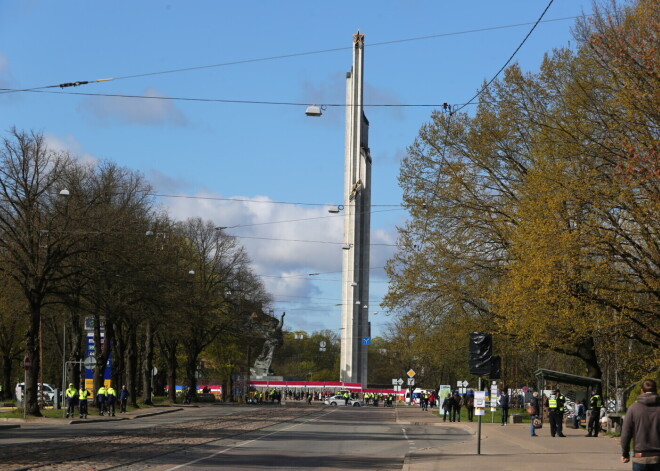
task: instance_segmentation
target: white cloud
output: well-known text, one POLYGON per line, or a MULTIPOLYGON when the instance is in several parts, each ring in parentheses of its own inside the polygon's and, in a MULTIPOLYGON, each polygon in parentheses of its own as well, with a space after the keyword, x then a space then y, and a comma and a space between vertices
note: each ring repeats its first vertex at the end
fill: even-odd
POLYGON ((44 138, 47 145, 51 150, 58 152, 66 152, 83 164, 93 166, 97 165, 100 159, 97 157, 83 150, 82 144, 76 140, 73 136, 69 135, 63 138, 50 133, 45 133, 44 138))
MULTIPOLYGON (((0 51, 0 88, 13 89, 17 88, 15 79, 13 76, 9 62, 6 56, 0 51)), ((12 102, 19 99, 21 94, 17 92, 12 93, 0 93, 0 99, 4 102, 12 102)))
POLYGON ((166 100, 164 95, 154 88, 149 88, 142 94, 154 99, 142 98, 112 97, 101 96, 87 97, 81 104, 78 109, 83 112, 104 123, 158 125, 187 126, 187 121, 184 115, 175 105, 172 101, 166 100))
MULTIPOLYGON (((276 312, 287 311, 286 323, 290 328, 314 331, 329 328, 338 329, 340 321, 341 284, 343 221, 343 214, 334 215, 327 212, 332 205, 315 207, 280 204, 273 204, 271 199, 264 196, 234 197, 234 201, 216 200, 221 196, 208 192, 201 192, 195 195, 202 198, 165 198, 163 202, 172 217, 181 220, 191 217, 200 217, 226 229, 226 233, 235 235, 247 251, 256 273, 260 275, 270 293, 274 295, 276 312)), ((371 265, 375 268, 371 273, 372 280, 384 280, 383 267, 387 259, 393 254, 396 235, 393 231, 382 229, 372 229, 371 265)), ((372 299, 379 298, 384 285, 374 286, 372 299)), ((376 311, 379 307, 375 305, 371 308, 376 311)))

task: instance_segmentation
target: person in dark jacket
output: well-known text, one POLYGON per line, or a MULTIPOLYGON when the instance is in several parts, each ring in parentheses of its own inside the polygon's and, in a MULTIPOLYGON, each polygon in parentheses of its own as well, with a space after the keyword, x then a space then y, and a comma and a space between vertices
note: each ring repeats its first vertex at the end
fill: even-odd
POLYGON ((587 437, 598 437, 599 432, 601 427, 600 422, 601 412, 601 408, 603 404, 599 389, 598 391, 597 389, 590 399, 590 405, 591 414, 588 423, 588 432, 587 437))
POLYGON ((454 391, 452 404, 453 408, 452 415, 452 422, 460 422, 461 414, 462 398, 458 391, 454 391))
POLYGON ((468 421, 472 422, 473 420, 475 407, 474 406, 474 392, 471 388, 467 393, 465 399, 465 403, 467 410, 467 415, 468 421))
POLYGON ((123 384, 122 388, 119 393, 120 413, 126 413, 127 411, 127 401, 129 397, 129 393, 125 384, 124 386, 123 384))
POLYGON ((529 405, 534 409, 531 414, 530 433, 531 436, 534 437, 539 436, 535 433, 534 420, 540 418, 541 413, 540 412, 540 407, 541 405, 539 397, 539 393, 535 391, 529 405))
POLYGON ((443 413, 443 422, 446 422, 447 416, 448 414, 449 416, 450 422, 452 421, 453 399, 452 395, 450 394, 444 398, 442 405, 443 413))
POLYGON ((651 379, 647 379, 642 383, 641 392, 635 403, 631 405, 624 418, 621 435, 622 463, 630 462, 630 440, 634 441, 633 467, 633 471, 655 471, 660 470, 660 399, 657 393, 657 383, 651 379))
POLYGON ((501 391, 499 402, 501 409, 501 426, 507 425, 509 412, 509 395, 506 388, 501 391))
POLYGON ((564 406, 565 402, 565 397, 561 394, 559 389, 555 389, 551 395, 546 400, 546 407, 548 407, 549 413, 548 412, 551 436, 566 437, 563 433, 564 406))

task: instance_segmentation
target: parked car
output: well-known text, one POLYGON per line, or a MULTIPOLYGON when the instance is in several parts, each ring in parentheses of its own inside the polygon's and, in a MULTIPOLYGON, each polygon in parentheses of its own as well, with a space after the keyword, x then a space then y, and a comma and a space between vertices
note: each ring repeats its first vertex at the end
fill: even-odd
MULTIPOLYGON (((43 385, 39 384, 40 390, 39 395, 43 386, 43 395, 44 401, 49 403, 54 401, 55 393, 55 389, 51 385, 47 383, 43 383, 43 385)), ((15 389, 15 394, 16 400, 22 402, 23 396, 24 383, 17 383, 15 389)))
MULTIPOLYGON (((326 405, 336 406, 341 405, 345 405, 345 399, 343 395, 336 395, 332 396, 325 400, 326 405)), ((364 405, 364 401, 357 399, 349 399, 349 405, 353 407, 360 407, 364 405)))

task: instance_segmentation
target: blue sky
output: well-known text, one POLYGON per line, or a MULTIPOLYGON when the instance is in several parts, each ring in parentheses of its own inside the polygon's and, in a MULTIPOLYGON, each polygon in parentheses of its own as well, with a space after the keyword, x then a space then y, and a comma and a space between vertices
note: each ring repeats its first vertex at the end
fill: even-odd
MULTIPOLYGON (((328 207, 343 202, 344 108, 329 105, 320 119, 304 116, 306 104, 341 105, 345 100, 345 75, 351 67, 352 35, 359 29, 365 36, 365 104, 428 105, 465 103, 502 66, 532 27, 549 0, 462 1, 421 0, 311 1, 113 1, 0 1, 0 89, 20 89, 107 78, 116 80, 66 89, 0 94, 0 128, 3 134, 11 127, 44 132, 50 145, 88 161, 110 160, 143 173, 161 196, 156 200, 177 219, 198 216, 209 219, 240 239, 274 298, 275 313, 287 312, 285 328, 307 330, 340 329, 342 217, 327 213, 328 207), (294 105, 255 104, 184 100, 180 98, 290 103, 294 105), (145 96, 176 99, 147 99, 73 94, 69 93, 145 96)), ((366 107, 372 161, 372 260, 370 314, 373 335, 381 334, 394 317, 377 306, 388 287, 382 268, 395 249, 397 225, 405 220, 397 178, 400 160, 430 115, 433 107, 366 107)), ((514 59, 526 70, 536 71, 546 51, 569 44, 573 17, 591 10, 590 0, 555 0, 543 19, 550 20, 540 24, 514 59)))

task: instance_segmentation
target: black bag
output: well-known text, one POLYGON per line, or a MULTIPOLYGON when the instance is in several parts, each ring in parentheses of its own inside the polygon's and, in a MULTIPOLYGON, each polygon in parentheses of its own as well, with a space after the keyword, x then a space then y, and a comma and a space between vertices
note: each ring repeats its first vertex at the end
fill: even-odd
POLYGON ((543 424, 540 418, 534 418, 533 421, 533 425, 535 429, 539 429, 542 428, 543 424))

